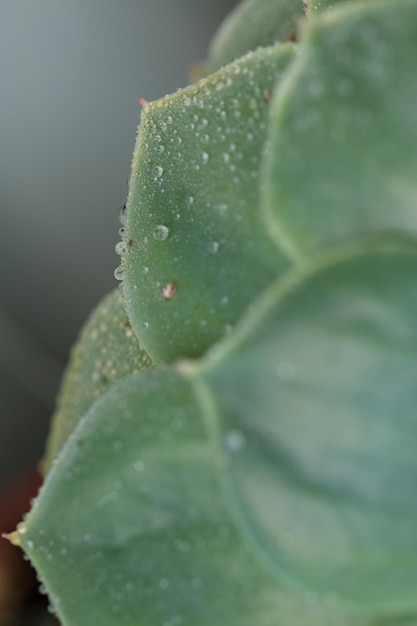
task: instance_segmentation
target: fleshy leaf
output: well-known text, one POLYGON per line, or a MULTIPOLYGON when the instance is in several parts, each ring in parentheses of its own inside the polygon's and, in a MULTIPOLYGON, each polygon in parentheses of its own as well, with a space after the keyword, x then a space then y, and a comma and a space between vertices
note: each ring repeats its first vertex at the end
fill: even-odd
POLYGON ((213 39, 209 52, 209 58, 204 67, 205 73, 209 74, 249 52, 261 47, 269 46, 279 42, 292 41, 296 40, 297 23, 304 16, 303 0, 246 0, 238 4, 222 24, 213 39))
POLYGON ((314 626, 348 625, 336 609, 316 605, 308 595, 297 597, 283 592, 273 577, 263 570, 252 556, 235 529, 220 492, 215 461, 216 453, 199 413, 200 408, 189 383, 173 371, 156 370, 132 376, 118 383, 95 403, 69 440, 50 472, 34 508, 16 535, 47 585, 52 604, 64 626, 162 626, 217 626, 222 623, 231 626, 275 626, 280 622, 293 626, 308 623, 314 626))
POLYGON ((305 5, 306 15, 309 16, 327 10, 336 4, 337 4, 346 0, 306 0, 305 5))
POLYGON ((245 57, 198 83, 144 107, 132 167, 124 238, 126 251, 122 258, 124 298, 129 318, 142 344, 155 362, 167 362, 181 356, 197 356, 230 330, 231 326, 261 290, 288 265, 286 259, 276 248, 260 218, 259 179, 260 154, 265 140, 269 97, 275 84, 281 77, 293 56, 293 45, 286 44, 260 50, 245 57))
POLYGON ((366 611, 371 615, 406 615, 417 612, 417 322, 417 246, 394 241, 355 248, 326 260, 305 274, 295 272, 273 287, 226 344, 219 344, 200 369, 216 401, 214 419, 220 414, 222 437, 229 470, 228 501, 234 503, 236 517, 249 538, 260 550, 260 557, 282 583, 312 590, 320 599, 330 593, 336 603, 366 611))
POLYGON ((96 399, 118 380, 134 372, 149 369, 152 365, 150 358, 141 347, 129 323, 124 307, 120 289, 116 289, 103 299, 88 319, 77 342, 72 349, 69 363, 66 370, 59 395, 43 464, 43 471, 47 471, 62 446, 79 421, 96 399))
POLYGON ((303 51, 276 93, 272 105, 271 148, 265 161, 263 181, 265 214, 273 236, 291 258, 297 260, 324 247, 336 245, 352 237, 389 232, 417 233, 417 118, 416 114, 417 82, 415 63, 417 56, 417 3, 413 0, 397 0, 390 2, 356 3, 341 5, 330 13, 308 23, 303 32, 303 51))
POLYGON ((381 0, 305 0, 305 11, 307 16, 311 16, 317 13, 320 13, 324 11, 331 11, 335 6, 340 4, 349 2, 350 3, 359 1, 363 4, 377 1, 381 0))

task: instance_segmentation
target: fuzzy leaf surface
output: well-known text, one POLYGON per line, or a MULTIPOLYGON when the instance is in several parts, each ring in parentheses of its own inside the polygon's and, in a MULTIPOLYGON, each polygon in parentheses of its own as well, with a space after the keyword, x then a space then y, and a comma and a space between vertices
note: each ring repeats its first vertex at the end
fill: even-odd
POLYGON ((153 366, 150 358, 142 348, 133 331, 124 308, 120 289, 116 289, 102 300, 90 316, 80 334, 79 338, 71 351, 70 359, 66 369, 57 401, 57 406, 53 419, 46 452, 43 461, 43 470, 47 471, 53 460, 72 431, 97 398, 116 382, 134 372, 148 369, 153 366))
POLYGON ((125 232, 127 253, 121 258, 125 276, 123 284, 125 303, 131 323, 142 344, 155 362, 167 362, 183 356, 199 356, 214 342, 226 334, 251 301, 287 266, 287 261, 276 247, 261 219, 259 183, 260 157, 266 135, 266 125, 271 92, 293 57, 293 45, 279 45, 252 53, 198 83, 144 107, 132 166, 125 232))
POLYGON ((204 67, 205 73, 209 74, 249 52, 261 47, 269 46, 279 42, 292 41, 296 39, 297 23, 304 15, 303 0, 245 0, 239 4, 224 21, 213 39, 209 51, 209 57, 204 67))
POLYGON ((333 246, 352 237, 388 232, 417 233, 417 114, 417 78, 414 61, 417 56, 417 3, 413 0, 397 0, 393 2, 346 3, 308 23, 303 32, 303 52, 292 66, 287 78, 277 90, 272 106, 271 147, 264 164, 263 188, 266 219, 277 242, 294 261, 328 246, 333 246))

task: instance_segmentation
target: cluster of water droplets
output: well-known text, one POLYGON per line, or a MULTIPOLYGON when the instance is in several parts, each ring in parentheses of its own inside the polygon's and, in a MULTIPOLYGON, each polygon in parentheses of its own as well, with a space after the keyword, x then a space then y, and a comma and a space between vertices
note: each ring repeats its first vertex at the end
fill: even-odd
POLYGON ((120 265, 115 269, 114 273, 114 277, 119 281, 123 281, 126 274, 126 270, 123 264, 123 258, 126 254, 128 250, 128 246, 126 242, 123 238, 125 235, 125 229, 127 218, 127 206, 125 203, 121 208, 119 214, 119 220, 122 225, 118 232, 120 237, 123 239, 117 243, 115 247, 116 253, 120 256, 122 260, 120 265))

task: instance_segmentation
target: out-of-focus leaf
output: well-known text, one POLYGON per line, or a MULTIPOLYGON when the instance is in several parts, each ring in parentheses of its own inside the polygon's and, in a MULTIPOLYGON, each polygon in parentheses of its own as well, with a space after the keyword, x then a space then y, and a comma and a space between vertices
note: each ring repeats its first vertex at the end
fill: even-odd
POLYGON ((271 148, 265 161, 263 181, 265 213, 271 232, 288 256, 296 260, 308 254, 357 236, 387 232, 417 233, 417 108, 417 74, 415 68, 417 53, 417 3, 413 0, 396 0, 391 2, 353 3, 334 8, 330 13, 308 23, 303 33, 303 51, 276 92, 272 105, 271 148))
POLYGON ((225 20, 217 32, 210 47, 208 59, 203 68, 204 74, 209 74, 249 52, 261 47, 269 46, 279 42, 292 41, 296 39, 297 24, 304 14, 303 4, 302 0, 246 0, 239 4, 225 20))
POLYGON ((43 471, 47 471, 58 452, 78 422, 97 398, 118 380, 134 372, 149 369, 152 365, 150 358, 142 348, 131 327, 124 308, 120 289, 116 289, 103 299, 91 315, 84 327, 77 342, 72 349, 70 360, 65 373, 58 399, 43 465, 43 471))
POLYGON ((397 241, 355 247, 328 259, 306 274, 294 274, 271 289, 227 343, 219 344, 200 369, 216 402, 213 419, 220 415, 227 469, 228 502, 234 503, 236 517, 250 541, 260 550, 260 557, 282 583, 289 580, 323 597, 331 593, 334 602, 368 611, 370 616, 417 613, 417 540, 417 246, 397 241))
MULTIPOLYGON (((312 16, 315 14, 320 13, 326 10, 330 12, 335 6, 344 3, 348 3, 357 2, 358 0, 305 0, 304 4, 305 6, 305 11, 307 16, 312 16)), ((369 3, 373 3, 380 0, 359 0, 363 4, 369 3)))
POLYGON ((261 290, 288 265, 286 259, 277 249, 264 226, 260 215, 259 174, 260 157, 266 134, 268 103, 274 85, 280 79, 293 56, 293 44, 262 49, 248 55, 198 83, 144 107, 132 167, 124 238, 126 253, 122 257, 122 267, 125 271, 123 285, 126 308, 132 325, 142 344, 155 362, 170 361, 181 356, 197 356, 230 330, 232 325, 261 290))
POLYGON ((223 624, 230 626, 274 626, 281 621, 288 626, 298 626, 307 622, 315 626, 331 626, 347 623, 338 621, 339 613, 330 607, 317 606, 308 595, 298 597, 284 593, 273 577, 263 570, 252 556, 234 527, 228 509, 223 502, 217 478, 216 449, 208 435, 190 384, 173 371, 154 370, 122 380, 97 401, 68 442, 49 474, 37 502, 17 535, 48 588, 52 602, 64 626, 162 626, 216 626, 223 624))

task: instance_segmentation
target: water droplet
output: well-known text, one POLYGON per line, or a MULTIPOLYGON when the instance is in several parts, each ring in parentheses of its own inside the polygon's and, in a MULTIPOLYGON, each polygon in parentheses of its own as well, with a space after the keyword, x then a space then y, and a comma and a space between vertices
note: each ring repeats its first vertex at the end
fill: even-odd
POLYGON ((128 249, 127 243, 125 241, 121 241, 117 243, 115 247, 115 250, 118 255, 122 256, 126 254, 128 249))
POLYGON ((197 577, 193 577, 191 581, 191 586, 194 590, 195 589, 201 588, 202 584, 202 581, 200 577, 196 576, 197 577))
POLYGON ((165 589, 169 587, 169 583, 168 579, 164 578, 161 578, 158 583, 158 587, 161 589, 165 589))
POLYGON ((163 225, 156 225, 152 232, 152 235, 154 239, 159 241, 163 241, 167 239, 169 234, 169 230, 167 226, 163 225))
POLYGON ((53 604, 49 603, 47 607, 47 611, 52 615, 57 615, 57 612, 53 604))
POLYGON ((32 540, 28 540, 26 543, 26 546, 28 550, 32 550, 34 547, 34 542, 32 540))
POLYGON ((229 163, 230 161, 230 155, 227 153, 223 153, 223 159, 225 163, 229 163))
POLYGON ((170 282, 161 289, 161 293, 162 297, 166 300, 170 300, 175 294, 177 290, 177 287, 175 282, 170 282))
POLYGON ((210 250, 212 253, 216 253, 219 251, 220 247, 220 246, 219 242, 215 241, 214 241, 210 243, 210 250))
POLYGON ((296 374, 296 368, 294 364, 290 361, 283 361, 277 364, 277 373, 279 378, 284 381, 288 381, 294 378, 296 374))
POLYGON ((120 209, 119 212, 119 220, 122 225, 124 225, 126 224, 127 214, 127 207, 125 203, 120 209))
POLYGON ((155 165, 152 169, 152 175, 156 178, 160 178, 162 175, 164 170, 162 169, 164 168, 158 165, 155 165))
POLYGON ((85 542, 87 542, 91 541, 91 535, 87 533, 86 533, 83 538, 85 542))
POLYGON ((236 452, 242 449, 246 444, 246 439, 244 435, 241 431, 237 430, 230 430, 226 435, 224 440, 224 444, 227 449, 231 452, 236 452))
POLYGON ((204 164, 208 163, 209 159, 209 154, 207 152, 203 151, 202 151, 200 155, 202 163, 204 164))
POLYGON ((118 233, 120 237, 123 237, 125 233, 125 227, 121 227, 120 229, 119 227, 118 233))
POLYGON ((223 306, 227 305, 229 302, 229 297, 227 296, 225 296, 221 298, 221 301, 220 301, 223 306))
POLYGON ((133 466, 135 471, 138 472, 142 472, 145 468, 145 464, 142 460, 138 460, 134 462, 133 466))
POLYGON ((126 273, 126 271, 124 267, 120 266, 114 270, 114 276, 116 279, 116 280, 120 281, 124 280, 126 273))
POLYGON ((145 266, 143 268, 143 273, 146 274, 149 272, 149 267, 145 266))
POLYGON ((191 206, 192 205, 194 204, 194 197, 192 196, 188 196, 186 199, 187 204, 191 206))

